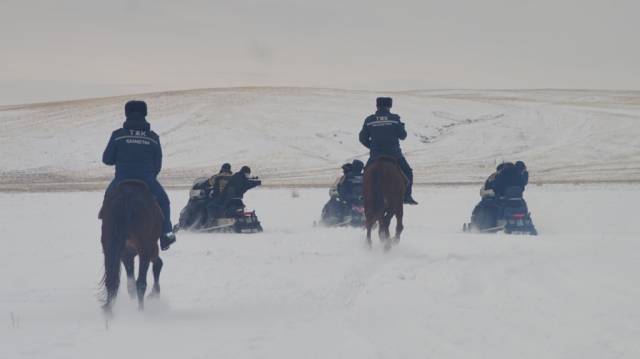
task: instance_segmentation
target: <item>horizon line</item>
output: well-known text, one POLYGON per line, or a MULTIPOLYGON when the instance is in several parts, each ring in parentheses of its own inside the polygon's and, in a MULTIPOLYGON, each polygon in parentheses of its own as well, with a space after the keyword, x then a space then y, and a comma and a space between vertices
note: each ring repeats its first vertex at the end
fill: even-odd
POLYGON ((496 91, 519 92, 553 91, 572 92, 640 92, 640 89, 582 88, 555 88, 551 87, 533 88, 420 88, 400 90, 381 90, 338 88, 315 86, 276 86, 254 85, 241 86, 208 87, 185 89, 174 89, 135 93, 119 95, 100 96, 62 100, 30 102, 13 104, 0 105, 0 111, 32 107, 69 104, 77 102, 81 102, 101 100, 112 100, 125 97, 146 96, 174 95, 184 93, 211 91, 238 90, 292 89, 323 90, 350 92, 375 93, 398 94, 417 92, 460 91, 496 91))

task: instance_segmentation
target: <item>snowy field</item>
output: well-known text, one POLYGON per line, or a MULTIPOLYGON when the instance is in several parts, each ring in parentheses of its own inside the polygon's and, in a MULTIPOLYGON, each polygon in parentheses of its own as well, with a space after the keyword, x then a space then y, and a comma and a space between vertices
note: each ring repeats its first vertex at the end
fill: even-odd
POLYGON ((148 102, 151 127, 160 134, 164 149, 163 183, 173 186, 188 186, 194 178, 217 171, 222 162, 231 162, 235 169, 246 163, 270 185, 326 185, 333 181, 342 163, 355 157, 364 159, 368 151, 356 140, 364 118, 373 111, 376 96, 387 95, 394 97, 394 109, 404 120, 410 136, 401 145, 415 172, 416 183, 481 183, 502 160, 524 160, 530 169, 532 181, 537 183, 640 182, 640 91, 474 91, 470 90, 410 91, 385 93, 307 88, 228 88, 173 92, 33 105, 0 107, 0 190, 68 190, 104 188, 113 170, 101 164, 101 154, 112 131, 123 123, 123 104, 134 97, 148 102))
MULTIPOLYGON (((476 186, 418 188, 415 195, 422 205, 406 209, 406 229, 400 245, 385 255, 376 241, 372 252, 364 248, 364 232, 357 229, 326 229, 312 226, 328 196, 325 189, 301 189, 296 199, 288 189, 261 189, 248 192, 246 200, 264 223, 265 233, 249 235, 217 234, 180 234, 174 247, 163 254, 162 298, 148 302, 147 311, 141 313, 123 290, 115 308, 115 317, 107 322, 102 314, 96 297, 101 270, 98 211, 102 192, 44 193, 0 193, 0 225, 4 245, 0 253, 0 358, 349 358, 547 358, 640 358, 640 248, 637 204, 640 200, 640 185, 577 186, 549 185, 528 187, 526 194, 540 237, 464 234, 459 231, 478 198, 476 186)), ((187 191, 170 191, 175 219, 186 201, 187 191)))

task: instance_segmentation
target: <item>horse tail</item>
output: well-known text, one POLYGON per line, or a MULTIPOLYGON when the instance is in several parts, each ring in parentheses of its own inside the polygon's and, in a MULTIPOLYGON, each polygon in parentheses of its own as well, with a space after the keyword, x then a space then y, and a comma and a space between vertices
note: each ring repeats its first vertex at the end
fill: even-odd
POLYGON ((129 230, 129 225, 133 215, 133 208, 126 196, 121 196, 115 199, 115 203, 111 208, 112 221, 111 228, 112 235, 108 244, 105 248, 104 259, 104 263, 105 271, 103 281, 109 298, 114 298, 117 294, 120 282, 120 261, 126 242, 129 230))
POLYGON ((372 175, 373 187, 372 185, 373 195, 373 199, 374 207, 378 213, 378 211, 383 214, 385 209, 384 196, 384 190, 382 187, 382 174, 383 172, 382 167, 376 167, 372 175))

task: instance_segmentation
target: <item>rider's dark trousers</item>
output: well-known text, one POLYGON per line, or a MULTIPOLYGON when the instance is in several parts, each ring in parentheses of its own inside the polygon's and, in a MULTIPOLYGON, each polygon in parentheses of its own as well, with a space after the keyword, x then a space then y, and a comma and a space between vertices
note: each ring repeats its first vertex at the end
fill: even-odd
POLYGON ((223 212, 224 207, 224 203, 218 198, 214 199, 210 199, 207 204, 205 209, 206 211, 206 219, 209 220, 216 218, 221 217, 225 214, 223 212))
POLYGON ((164 217, 163 226, 163 233, 167 233, 172 231, 172 226, 170 216, 170 201, 162 185, 158 182, 156 178, 120 178, 116 177, 110 184, 105 192, 105 195, 122 181, 133 179, 140 180, 144 181, 149 186, 150 190, 156 198, 160 207, 164 217))
MULTIPOLYGON (((398 156, 392 156, 397 159, 399 167, 403 173, 407 178, 409 182, 406 191, 406 196, 411 196, 412 191, 413 179, 413 172, 411 168, 403 155, 398 156)), ((366 164, 367 167, 373 160, 377 158, 372 155, 368 160, 366 164)))

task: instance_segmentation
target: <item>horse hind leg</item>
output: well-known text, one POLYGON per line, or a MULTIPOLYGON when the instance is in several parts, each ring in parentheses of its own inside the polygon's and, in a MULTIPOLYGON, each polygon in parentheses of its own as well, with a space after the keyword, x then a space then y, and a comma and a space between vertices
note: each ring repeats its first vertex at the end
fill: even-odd
POLYGON ((379 222, 380 224, 379 233, 381 241, 385 240, 389 238, 390 238, 389 226, 390 226, 391 219, 393 215, 388 212, 385 212, 379 222))
POLYGON ((385 212, 384 216, 381 218, 380 223, 379 234, 381 243, 384 245, 384 250, 387 251, 391 248, 391 244, 389 228, 391 219, 393 215, 389 212, 385 212))
POLYGON ((149 296, 150 298, 154 298, 159 297, 160 293, 160 289, 159 280, 161 271, 163 266, 163 262, 161 258, 157 257, 156 259, 152 260, 153 267, 152 271, 153 269, 154 282, 152 290, 149 296))
POLYGON ((122 256, 122 262, 125 268, 127 279, 127 290, 129 295, 131 299, 135 298, 136 294, 136 286, 134 274, 134 261, 135 253, 127 252, 122 256))
POLYGON ((393 236, 393 242, 394 244, 398 244, 399 241, 400 243, 400 236, 402 233, 403 228, 404 230, 404 226, 402 223, 402 214, 398 216, 396 216, 396 222, 397 220, 396 227, 396 234, 394 238, 393 236))
POLYGON ((396 227, 396 231, 394 239, 394 244, 396 244, 400 241, 400 237, 402 232, 404 228, 403 223, 403 212, 401 208, 396 215, 396 222, 397 220, 396 227))
POLYGON ((371 233, 372 228, 374 223, 371 221, 367 221, 366 226, 366 240, 368 248, 370 249, 372 248, 371 233))
POLYGON ((112 309, 116 297, 117 296, 112 293, 108 291, 107 291, 105 300, 103 306, 102 304, 102 309, 107 316, 111 316, 113 313, 112 309))
POLYGON ((138 277, 136 283, 138 303, 139 310, 144 310, 144 297, 147 287, 147 283, 146 279, 149 266, 150 262, 149 258, 145 256, 140 256, 139 270, 138 277))

